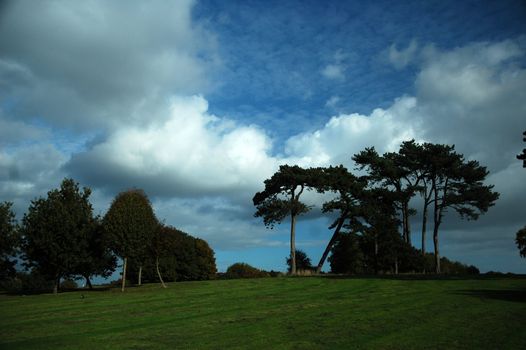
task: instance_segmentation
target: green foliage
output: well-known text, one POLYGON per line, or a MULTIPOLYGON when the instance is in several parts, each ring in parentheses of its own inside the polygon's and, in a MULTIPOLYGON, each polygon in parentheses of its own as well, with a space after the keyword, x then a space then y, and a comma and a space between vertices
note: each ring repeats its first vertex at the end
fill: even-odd
POLYGON ((526 258, 526 225, 525 227, 521 229, 517 232, 515 241, 519 250, 520 256, 526 258))
MULTIPOLYGON (((202 280, 214 279, 216 274, 216 267, 214 253, 206 241, 191 236, 175 228, 168 226, 160 226, 157 234, 158 239, 157 244, 150 244, 150 252, 142 262, 143 270, 143 280, 146 282, 158 282, 158 278, 156 270, 156 256, 159 256, 159 268, 162 276, 165 281, 179 281, 202 280)), ((131 259, 128 276, 130 280, 135 280, 138 274, 139 264, 136 260, 131 259)))
MULTIPOLYGON (((304 251, 297 249, 295 253, 296 261, 296 268, 299 270, 312 270, 313 268, 312 264, 310 259, 304 251)), ((286 258, 286 263, 288 267, 288 272, 292 271, 291 270, 291 260, 290 256, 286 258)))
POLYGON ((0 204, 0 281, 14 276, 15 272, 14 267, 17 261, 13 258, 17 252, 17 248, 19 244, 19 238, 17 230, 17 226, 14 213, 11 208, 13 203, 5 202, 0 204))
POLYGON ((256 278, 267 277, 269 276, 267 272, 258 269, 248 264, 244 263, 235 263, 228 267, 224 277, 228 279, 251 278, 256 278))
POLYGON ((131 258, 137 261, 141 261, 145 259, 148 252, 148 243, 156 233, 159 225, 152 208, 150 202, 143 190, 133 189, 118 194, 113 201, 108 211, 103 219, 103 228, 111 248, 118 256, 131 258))
POLYGON ((55 281, 44 276, 36 271, 28 273, 24 272, 17 272, 15 276, 0 282, 0 289, 5 291, 11 294, 27 294, 46 293, 50 292, 53 288, 55 281))
POLYGON ((57 285, 61 277, 77 274, 79 265, 85 263, 84 259, 89 249, 90 239, 95 229, 96 221, 93 217, 92 208, 89 199, 91 192, 90 188, 79 189, 78 183, 71 179, 63 179, 60 189, 49 190, 46 198, 34 199, 23 219, 21 228, 23 255, 26 265, 36 269, 47 278, 54 280, 57 285))

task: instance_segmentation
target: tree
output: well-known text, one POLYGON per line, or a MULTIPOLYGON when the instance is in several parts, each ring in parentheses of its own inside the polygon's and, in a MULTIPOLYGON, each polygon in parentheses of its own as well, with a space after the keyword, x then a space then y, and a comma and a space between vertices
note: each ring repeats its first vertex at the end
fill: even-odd
POLYGON ((77 274, 85 278, 87 286, 91 289, 93 289, 90 278, 94 275, 98 275, 104 277, 109 277, 115 270, 117 263, 117 259, 112 253, 104 236, 102 225, 100 218, 97 217, 91 230, 86 238, 88 242, 85 250, 81 252, 81 259, 79 259, 79 263, 74 270, 74 274, 77 274))
POLYGON ((336 219, 328 228, 334 230, 333 234, 324 251, 316 268, 316 273, 320 273, 326 259, 333 246, 339 238, 339 234, 346 220, 352 220, 356 218, 362 198, 367 182, 364 178, 358 178, 352 174, 344 167, 340 165, 341 166, 319 169, 320 173, 316 187, 319 192, 325 192, 329 191, 335 193, 339 196, 323 204, 322 212, 327 213, 337 211, 339 216, 336 219))
POLYGON ((225 277, 229 279, 248 278, 256 278, 267 277, 270 275, 266 272, 258 269, 248 264, 244 263, 235 263, 230 266, 226 269, 225 277))
MULTIPOLYGON (((523 167, 526 168, 526 147, 518 156, 517 154, 517 159, 522 160, 523 162, 523 167)), ((524 131, 523 134, 523 141, 526 142, 526 131, 524 131)))
POLYGON ((17 224, 15 219, 15 215, 11 208, 13 204, 10 202, 0 203, 0 281, 13 276, 14 276, 15 272, 14 266, 17 261, 12 259, 16 255, 19 242, 19 238, 17 232, 17 224))
POLYGON ((526 225, 525 227, 519 230, 516 235, 516 243, 519 250, 520 256, 526 258, 526 225))
POLYGON ((361 237, 355 233, 347 232, 339 234, 337 239, 331 250, 331 254, 328 260, 330 264, 332 273, 347 274, 356 274, 365 272, 364 269, 364 257, 361 244, 361 237))
MULTIPOLYGON (((311 261, 307 254, 303 251, 297 249, 295 253, 296 261, 296 269, 299 270, 308 270, 312 269, 311 261)), ((288 266, 288 271, 290 272, 292 267, 292 263, 291 258, 290 256, 286 258, 286 263, 288 266)))
MULTIPOLYGON (((152 244, 149 244, 149 252, 146 259, 141 262, 144 281, 153 282, 157 282, 162 278, 163 281, 179 281, 202 280, 214 279, 217 271, 215 261, 214 252, 209 246, 207 242, 201 239, 193 237, 173 227, 162 225, 160 229, 158 248, 154 248, 152 244)), ((139 262, 130 258, 128 264, 129 270, 128 274, 132 280, 137 277, 136 270, 138 270, 139 262)))
POLYGON ((85 254, 89 249, 89 239, 94 229, 96 222, 93 216, 92 207, 89 201, 91 190, 85 186, 81 192, 78 185, 73 179, 66 179, 62 181, 60 189, 56 189, 49 191, 46 198, 40 198, 32 201, 27 212, 23 218, 21 230, 23 254, 26 266, 36 269, 40 273, 54 281, 53 293, 57 294, 61 278, 77 274, 80 265, 84 263, 85 254))
POLYGON ((413 139, 402 143, 400 147, 399 153, 384 153, 381 157, 373 147, 354 155, 353 158, 357 165, 359 170, 368 169, 368 180, 376 183, 381 187, 396 191, 398 207, 400 211, 402 219, 402 235, 405 242, 411 243, 410 226, 410 216, 414 215, 415 211, 409 207, 409 202, 418 190, 422 177, 420 170, 418 159, 418 146, 413 139))
POLYGON ((141 284, 142 263, 146 258, 148 250, 148 242, 155 234, 159 224, 156 218, 148 198, 142 190, 132 189, 118 194, 113 201, 108 211, 103 219, 103 228, 111 248, 115 253, 123 259, 122 285, 121 290, 125 289, 126 274, 128 258, 132 258, 139 263, 139 284, 141 284))
POLYGON ((438 233, 445 214, 449 208, 454 209, 463 219, 476 220, 482 214, 486 213, 499 197, 498 193, 493 191, 493 185, 488 186, 483 184, 489 172, 475 160, 465 162, 463 155, 456 153, 453 146, 427 143, 423 145, 427 152, 427 166, 426 181, 430 184, 432 196, 430 202, 433 206, 433 235, 435 262, 435 273, 441 273, 438 233))
POLYGON ((257 192, 253 198, 253 204, 256 206, 257 210, 254 216, 263 218, 265 226, 273 228, 274 224, 280 223, 289 215, 291 222, 290 229, 290 245, 291 267, 291 274, 296 274, 295 239, 295 228, 297 216, 307 212, 311 209, 299 200, 306 187, 307 189, 315 179, 312 169, 304 169, 297 166, 282 165, 276 173, 271 178, 264 181, 265 185, 265 189, 261 192, 257 192))

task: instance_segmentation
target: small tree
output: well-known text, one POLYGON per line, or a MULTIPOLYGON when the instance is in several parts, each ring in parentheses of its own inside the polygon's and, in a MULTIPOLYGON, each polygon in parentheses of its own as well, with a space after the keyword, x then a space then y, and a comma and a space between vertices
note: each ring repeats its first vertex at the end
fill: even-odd
POLYGON ((13 203, 5 202, 0 204, 0 280, 15 276, 15 272, 14 266, 17 262, 12 258, 16 255, 19 242, 19 238, 17 232, 17 226, 14 213, 11 208, 13 203))
MULTIPOLYGON (((299 270, 310 270, 313 268, 311 264, 311 260, 305 252, 301 250, 296 250, 295 254, 296 260, 296 269, 299 270)), ((290 256, 286 258, 286 263, 288 266, 288 270, 290 273, 292 266, 292 262, 290 256)))
POLYGON ((516 241, 515 239, 519 252, 520 256, 526 258, 526 226, 525 226, 517 232, 516 237, 516 241))
POLYGON ((148 251, 148 240, 154 237, 159 224, 155 216, 149 200, 145 193, 141 190, 134 189, 117 194, 103 220, 103 227, 109 243, 113 251, 123 259, 122 286, 121 291, 125 289, 126 274, 128 258, 132 258, 139 262, 139 285, 141 282, 142 264, 148 251))

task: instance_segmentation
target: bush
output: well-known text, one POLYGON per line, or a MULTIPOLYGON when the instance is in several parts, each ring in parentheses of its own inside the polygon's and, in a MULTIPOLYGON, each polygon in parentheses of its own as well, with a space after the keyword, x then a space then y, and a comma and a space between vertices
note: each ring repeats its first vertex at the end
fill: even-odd
POLYGON ((2 282, 0 286, 1 289, 14 294, 32 294, 49 292, 53 290, 53 281, 47 279, 43 276, 37 273, 33 272, 32 273, 18 272, 15 277, 9 279, 2 282))
POLYGON ((229 266, 224 276, 229 279, 244 278, 252 278, 269 277, 269 274, 267 272, 260 270, 245 263, 236 263, 230 266, 229 266))
POLYGON ((78 285, 76 281, 72 279, 66 279, 61 283, 60 287, 65 290, 70 290, 79 288, 78 287, 78 285))

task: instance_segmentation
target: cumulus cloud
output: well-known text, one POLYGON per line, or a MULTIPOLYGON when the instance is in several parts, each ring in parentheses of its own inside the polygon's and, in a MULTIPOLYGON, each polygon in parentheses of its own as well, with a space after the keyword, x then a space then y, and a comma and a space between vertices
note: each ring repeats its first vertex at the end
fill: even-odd
POLYGON ((110 186, 125 183, 144 188, 153 195, 164 196, 192 196, 215 195, 252 190, 258 187, 266 177, 270 175, 276 167, 276 160, 270 156, 271 141, 261 129, 252 125, 238 125, 231 121, 207 113, 208 103, 202 96, 172 98, 169 110, 165 112, 170 115, 161 123, 153 123, 144 128, 134 126, 122 127, 102 142, 95 145, 90 150, 74 155, 66 168, 81 179, 100 187, 110 186))

